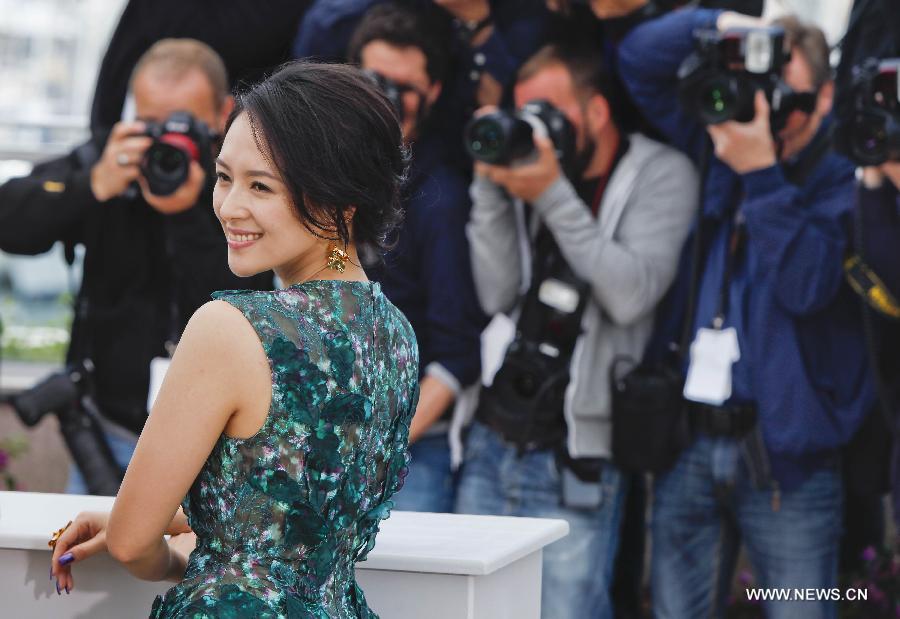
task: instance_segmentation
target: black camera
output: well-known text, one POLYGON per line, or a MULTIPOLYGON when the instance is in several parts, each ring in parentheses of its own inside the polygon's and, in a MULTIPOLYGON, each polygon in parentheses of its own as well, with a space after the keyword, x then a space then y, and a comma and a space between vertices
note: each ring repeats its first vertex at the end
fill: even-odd
POLYGON ((404 92, 412 89, 408 87, 404 87, 382 74, 370 69, 366 69, 362 71, 379 89, 389 101, 394 109, 399 121, 404 119, 405 113, 402 98, 404 92))
POLYGON ((125 472, 117 464, 101 428, 100 416, 91 394, 92 386, 93 364, 89 359, 80 363, 71 365, 59 372, 52 374, 30 389, 8 399, 23 423, 28 426, 35 426, 47 413, 55 413, 59 421, 60 430, 73 459, 84 477, 90 494, 112 496, 116 494, 125 472))
POLYGON ((835 144, 837 149, 860 166, 876 166, 888 161, 900 161, 900 81, 897 76, 900 71, 900 57, 880 60, 871 58, 853 69, 854 76, 847 104, 838 113, 838 122, 835 134, 835 144))
POLYGON ((707 126, 729 121, 746 122, 752 121, 755 115, 755 92, 762 89, 770 104, 771 112, 770 119, 773 133, 783 128, 791 109, 804 108, 809 112, 809 97, 798 97, 781 77, 784 68, 790 59, 790 51, 786 44, 784 29, 780 27, 733 28, 721 33, 714 30, 700 30, 694 33, 696 51, 685 59, 678 71, 679 85, 679 96, 683 106, 694 114, 707 126), (786 105, 793 98, 793 105, 786 105))
POLYGON ((498 110, 471 119, 464 130, 465 149, 472 158, 490 164, 507 166, 527 159, 535 153, 534 132, 548 136, 553 143, 561 166, 565 169, 572 165, 575 155, 575 129, 564 114, 547 101, 535 100, 527 103, 518 111, 498 110))
POLYGON ((212 143, 217 136, 211 131, 207 125, 187 112, 174 112, 162 123, 148 122, 145 135, 153 138, 153 142, 144 155, 141 165, 141 171, 152 194, 160 196, 170 195, 187 181, 191 162, 197 160, 206 171, 212 168, 212 143))
POLYGON ((490 386, 481 391, 477 415, 502 434, 505 439, 523 449, 557 447, 564 441, 566 434, 564 411, 565 394, 570 380, 570 365, 577 341, 582 332, 582 318, 590 293, 589 285, 578 277, 566 261, 548 228, 542 225, 534 243, 533 281, 525 296, 517 322, 516 336, 507 349, 502 363, 490 386))

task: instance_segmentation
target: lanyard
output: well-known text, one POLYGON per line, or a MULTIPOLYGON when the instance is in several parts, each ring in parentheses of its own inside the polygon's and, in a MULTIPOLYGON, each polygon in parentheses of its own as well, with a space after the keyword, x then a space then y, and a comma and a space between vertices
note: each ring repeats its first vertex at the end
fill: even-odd
POLYGON ((732 228, 729 235, 725 258, 725 266, 720 290, 717 310, 713 322, 713 328, 722 329, 730 307, 731 285, 737 260, 743 249, 746 239, 746 222, 742 211, 737 210, 732 219, 732 228))

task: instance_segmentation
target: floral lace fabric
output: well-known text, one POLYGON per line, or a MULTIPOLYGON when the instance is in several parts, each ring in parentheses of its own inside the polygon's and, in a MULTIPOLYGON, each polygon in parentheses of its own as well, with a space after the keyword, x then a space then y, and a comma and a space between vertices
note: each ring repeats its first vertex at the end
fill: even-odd
POLYGON ((377 282, 312 281, 274 292, 228 291, 212 295, 238 308, 258 332, 272 370, 272 397, 268 417, 259 432, 247 440, 221 436, 182 504, 198 540, 183 581, 155 600, 151 618, 177 618, 334 619, 375 617, 355 581, 354 563, 363 560, 374 544, 380 521, 387 518, 393 505, 390 496, 401 487, 406 473, 408 430, 418 397, 418 354, 414 333, 403 315, 384 297, 377 282))

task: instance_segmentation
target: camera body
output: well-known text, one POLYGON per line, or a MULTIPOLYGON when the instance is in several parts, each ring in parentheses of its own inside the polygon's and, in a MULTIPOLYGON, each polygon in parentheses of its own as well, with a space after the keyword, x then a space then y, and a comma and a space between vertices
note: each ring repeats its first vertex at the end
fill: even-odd
POLYGON ((793 92, 784 82, 781 76, 784 68, 790 59, 790 51, 787 46, 783 27, 731 28, 721 33, 715 30, 699 30, 694 33, 696 51, 685 59, 678 71, 679 95, 682 105, 707 126, 729 121, 751 122, 755 115, 755 92, 762 89, 770 104, 772 129, 775 133, 783 127, 790 110, 785 104, 793 92))
POLYGON ((527 103, 518 110, 497 110, 471 119, 464 130, 464 144, 467 152, 473 159, 494 165, 509 166, 525 161, 535 155, 534 134, 547 136, 553 142, 558 160, 565 171, 574 162, 576 137, 574 127, 562 112, 545 100, 535 100, 527 103))
POLYGON ((153 142, 144 155, 141 165, 141 171, 152 194, 160 196, 170 195, 187 181, 191 162, 196 160, 206 170, 210 170, 212 165, 211 148, 215 135, 206 124, 187 112, 175 112, 162 122, 148 122, 145 135, 152 138, 153 142))
POLYGON ((565 394, 570 380, 570 365, 578 339, 582 334, 582 319, 590 294, 590 286, 578 277, 566 260, 548 228, 542 225, 533 243, 533 281, 524 298, 516 327, 516 334, 506 351, 503 361, 490 386, 482 391, 477 413, 504 436, 505 440, 526 449, 556 447, 564 441, 566 434, 564 411, 565 394))
POLYGON ((900 58, 880 59, 871 58, 854 68, 854 74, 847 106, 838 112, 838 122, 835 134, 835 145, 838 150, 860 166, 876 166, 888 161, 900 161, 900 78, 900 58))
POLYGON ((402 122, 404 119, 405 113, 402 96, 406 89, 389 78, 378 72, 370 69, 364 69, 363 72, 379 89, 389 101, 394 109, 398 119, 402 122))

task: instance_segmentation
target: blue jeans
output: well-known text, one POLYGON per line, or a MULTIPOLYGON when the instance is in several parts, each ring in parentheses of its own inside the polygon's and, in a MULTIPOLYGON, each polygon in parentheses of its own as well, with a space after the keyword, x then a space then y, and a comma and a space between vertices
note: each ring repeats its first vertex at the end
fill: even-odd
POLYGON ((401 489, 392 498, 396 510, 446 513, 452 512, 455 498, 455 475, 451 468, 451 455, 447 434, 438 434, 423 437, 411 445, 409 450, 411 457, 408 474, 401 489))
MULTIPOLYGON (((136 446, 136 442, 128 439, 117 433, 104 432, 106 438, 108 442, 115 460, 123 469, 127 468, 136 446)), ((65 492, 68 494, 76 494, 83 495, 88 494, 88 489, 85 481, 77 466, 73 463, 70 467, 70 472, 65 492)))
POLYGON ((561 477, 554 452, 550 450, 525 452, 520 458, 515 447, 505 442, 494 432, 482 424, 475 422, 466 441, 465 456, 457 496, 456 510, 460 513, 565 519, 571 528, 568 536, 546 547, 543 552, 542 615, 545 619, 604 619, 613 617, 610 589, 625 495, 625 485, 618 470, 610 464, 602 469, 600 484, 601 500, 598 508, 586 509, 569 508, 562 504, 561 477))
MULTIPOLYGON (((723 617, 740 543, 744 542, 749 560, 755 573, 755 588, 831 588, 836 586, 839 543, 842 524, 842 483, 839 469, 817 470, 798 487, 781 493, 779 510, 774 510, 772 489, 759 490, 752 487, 737 441, 700 435, 681 455, 673 469, 657 478, 654 490, 651 577, 654 613, 657 619, 723 617)), ((779 601, 763 603, 768 619, 823 619, 836 617, 835 602, 779 601)))

